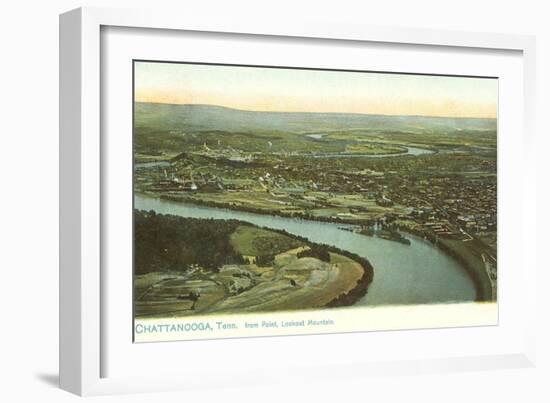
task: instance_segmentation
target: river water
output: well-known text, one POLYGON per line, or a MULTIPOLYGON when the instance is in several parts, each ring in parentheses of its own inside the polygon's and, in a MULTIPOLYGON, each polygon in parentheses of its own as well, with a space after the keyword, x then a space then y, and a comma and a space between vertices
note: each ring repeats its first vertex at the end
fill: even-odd
POLYGON ((407 146, 405 151, 397 153, 375 154, 353 153, 344 153, 340 152, 334 153, 318 153, 313 155, 314 158, 355 158, 359 157, 368 158, 376 158, 395 157, 409 155, 413 156, 417 156, 425 154, 432 154, 435 152, 432 150, 415 147, 409 147, 407 146))
POLYGON ((168 161, 162 160, 159 161, 137 162, 134 165, 134 169, 140 169, 155 168, 159 167, 164 168, 172 166, 170 165, 172 164, 168 161))
POLYGON ((142 210, 153 210, 158 213, 178 215, 183 217, 225 219, 236 219, 264 227, 285 230, 290 233, 304 237, 314 242, 328 244, 357 254, 368 259, 374 268, 374 279, 368 290, 368 294, 356 303, 356 305, 369 305, 416 304, 473 301, 475 297, 475 290, 473 282, 459 263, 428 242, 418 237, 406 234, 412 244, 406 245, 397 242, 371 237, 340 229, 341 224, 329 223, 242 212, 224 209, 200 206, 148 197, 135 194, 135 208, 142 210))

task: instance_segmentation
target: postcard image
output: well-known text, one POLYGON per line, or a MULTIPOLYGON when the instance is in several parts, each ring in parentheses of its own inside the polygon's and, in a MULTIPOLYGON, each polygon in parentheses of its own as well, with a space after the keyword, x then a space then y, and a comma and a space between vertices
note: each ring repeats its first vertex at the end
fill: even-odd
POLYGON ((133 65, 133 328, 135 342, 308 334, 446 326, 492 325, 497 321, 497 136, 498 78, 213 64, 187 62, 134 60, 133 65))

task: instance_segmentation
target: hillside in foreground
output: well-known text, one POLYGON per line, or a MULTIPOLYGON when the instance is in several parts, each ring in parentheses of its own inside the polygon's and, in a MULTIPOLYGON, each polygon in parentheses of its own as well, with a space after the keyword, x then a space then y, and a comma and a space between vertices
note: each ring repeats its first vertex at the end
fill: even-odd
POLYGON ((234 313, 323 308, 327 306, 350 305, 365 294, 368 285, 372 280, 372 268, 364 259, 360 261, 344 255, 339 251, 282 233, 231 220, 207 220, 176 217, 136 211, 135 256, 136 265, 134 278, 135 310, 137 317, 172 317, 216 313, 234 313))

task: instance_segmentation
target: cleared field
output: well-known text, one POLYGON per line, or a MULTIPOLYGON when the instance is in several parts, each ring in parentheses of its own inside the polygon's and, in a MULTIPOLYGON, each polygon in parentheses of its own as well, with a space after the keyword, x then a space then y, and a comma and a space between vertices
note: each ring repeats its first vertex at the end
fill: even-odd
POLYGON ((226 204, 232 204, 238 206, 246 206, 269 211, 278 210, 282 211, 296 209, 298 203, 288 198, 276 198, 262 189, 257 191, 240 191, 228 193, 197 193, 193 194, 192 199, 200 202, 201 201, 226 204))
POLYGON ((302 245, 302 243, 286 236, 278 233, 260 228, 243 225, 237 228, 235 232, 231 235, 230 240, 231 244, 236 251, 246 256, 256 256, 272 254, 277 254, 289 249, 296 248, 302 245))
POLYGON ((327 263, 314 258, 308 257, 298 259, 296 255, 297 250, 287 252, 276 258, 279 263, 284 262, 279 268, 274 267, 271 276, 263 276, 265 281, 259 281, 256 286, 242 293, 227 298, 213 306, 211 312, 219 313, 273 311, 278 310, 311 309, 323 307, 340 295, 348 292, 354 288, 363 274, 363 269, 360 264, 346 257, 331 253, 331 261, 327 263))
POLYGON ((337 217, 342 220, 367 220, 379 217, 387 213, 393 213, 400 214, 406 211, 405 207, 397 204, 390 207, 379 206, 375 200, 366 198, 362 195, 336 195, 330 196, 326 193, 320 192, 308 192, 305 198, 275 197, 263 191, 235 192, 222 194, 212 193, 195 193, 186 199, 191 202, 199 204, 204 203, 213 203, 237 209, 244 209, 249 208, 253 210, 270 214, 292 215, 292 214, 304 216, 309 215, 315 217, 332 218, 337 217))
MULTIPOLYGON (((297 254, 306 248, 298 247, 282 252, 275 256, 272 265, 265 267, 260 267, 255 264, 241 265, 229 265, 222 267, 218 273, 205 273, 200 270, 186 276, 146 275, 135 277, 140 293, 136 299, 136 317, 175 317, 199 314, 220 313, 260 312, 280 310, 311 309, 324 307, 339 296, 352 290, 363 276, 364 270, 360 264, 346 257, 334 253, 330 253, 330 262, 326 262, 310 257, 297 258, 297 254), (181 299, 191 295, 199 296, 196 301, 181 299)), ((255 248, 247 243, 253 233, 242 229, 237 240, 245 247, 255 248)))
POLYGON ((226 294, 225 289, 216 282, 199 274, 192 276, 171 275, 171 276, 160 273, 150 273, 146 275, 136 276, 135 283, 135 312, 136 316, 177 316, 179 312, 186 312, 192 310, 200 311, 205 309, 224 298, 226 294), (181 296, 187 296, 193 292, 197 292, 201 294, 201 298, 196 301, 181 299, 181 296))

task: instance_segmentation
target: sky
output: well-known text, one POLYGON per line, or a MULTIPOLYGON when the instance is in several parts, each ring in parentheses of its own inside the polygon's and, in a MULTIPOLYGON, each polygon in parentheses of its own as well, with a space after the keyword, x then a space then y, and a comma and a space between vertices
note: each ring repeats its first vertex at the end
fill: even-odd
POLYGON ((243 110, 297 112, 329 112, 374 114, 496 118, 498 98, 498 79, 419 75, 274 68, 150 62, 134 62, 134 87, 135 101, 174 104, 203 104, 223 106, 243 110))

